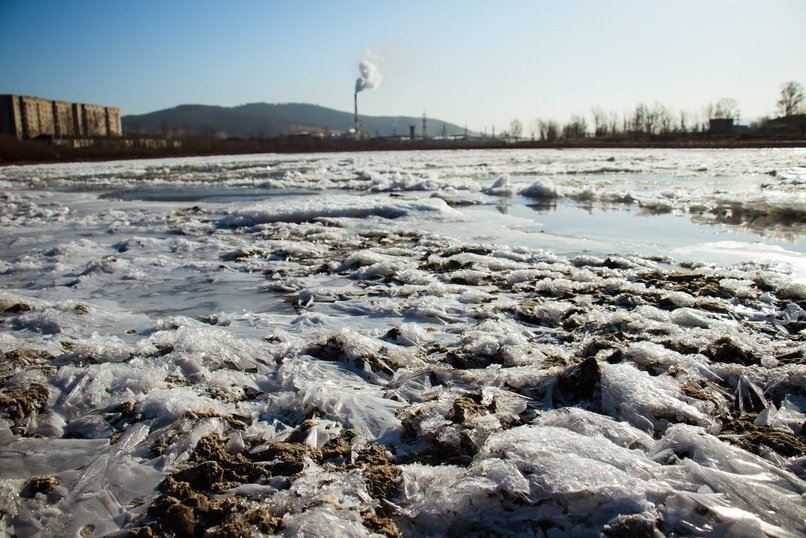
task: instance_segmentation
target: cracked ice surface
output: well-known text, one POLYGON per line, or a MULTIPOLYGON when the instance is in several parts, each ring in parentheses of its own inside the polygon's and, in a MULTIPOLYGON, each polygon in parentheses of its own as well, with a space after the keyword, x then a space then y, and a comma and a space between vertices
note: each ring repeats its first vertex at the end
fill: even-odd
POLYGON ((16 536, 233 535, 530 535, 534 536, 705 535, 802 536, 806 531, 806 431, 806 255, 803 250, 806 154, 801 150, 575 150, 433 152, 221 157, 0 168, 0 353, 0 529, 16 536), (601 219, 574 232, 576 210, 601 219), (632 236, 618 225, 637 220, 643 230, 632 236))

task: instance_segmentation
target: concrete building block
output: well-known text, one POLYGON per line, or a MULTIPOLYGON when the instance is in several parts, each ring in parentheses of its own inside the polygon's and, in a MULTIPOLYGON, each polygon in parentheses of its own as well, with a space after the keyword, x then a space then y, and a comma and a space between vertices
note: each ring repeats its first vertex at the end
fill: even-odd
POLYGON ((107 122, 107 132, 108 136, 121 136, 123 135, 121 114, 119 108, 105 107, 107 122))
POLYGON ((44 99, 33 97, 19 97, 22 120, 23 132, 24 138, 36 138, 40 136, 52 136, 55 134, 53 112, 53 108, 51 102, 44 99))
POLYGON ((22 137, 22 125, 20 113, 18 96, 12 95, 0 95, 0 132, 14 136, 20 140, 22 137))
POLYGON ((52 101, 54 124, 54 137, 72 137, 78 135, 75 131, 75 124, 73 116, 73 107, 72 103, 61 101, 52 101))
POLYGON ((12 135, 18 139, 31 139, 39 137, 49 137, 53 139, 70 138, 121 137, 123 135, 121 114, 118 108, 87 104, 48 100, 36 97, 12 95, 0 95, 0 132, 12 135))
POLYGON ((85 131, 85 136, 95 137, 98 136, 102 137, 107 136, 107 129, 106 112, 105 107, 94 105, 83 105, 83 120, 85 131))

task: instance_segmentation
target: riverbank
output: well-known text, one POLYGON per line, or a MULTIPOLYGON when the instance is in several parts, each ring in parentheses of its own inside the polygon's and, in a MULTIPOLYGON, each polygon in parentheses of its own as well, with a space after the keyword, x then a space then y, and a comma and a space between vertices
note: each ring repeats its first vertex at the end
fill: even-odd
POLYGON ((496 138, 450 139, 420 139, 414 140, 381 137, 361 139, 338 138, 326 139, 302 135, 256 138, 217 138, 206 136, 194 136, 176 140, 176 144, 165 147, 154 147, 107 143, 102 145, 79 148, 55 145, 47 141, 22 141, 6 136, 0 137, 0 165, 69 162, 90 162, 154 158, 273 153, 285 154, 378 151, 500 149, 635 149, 646 148, 669 149, 748 148, 783 148, 806 147, 806 137, 775 137, 751 134, 713 135, 705 132, 686 135, 595 137, 546 141, 526 139, 520 140, 496 138))

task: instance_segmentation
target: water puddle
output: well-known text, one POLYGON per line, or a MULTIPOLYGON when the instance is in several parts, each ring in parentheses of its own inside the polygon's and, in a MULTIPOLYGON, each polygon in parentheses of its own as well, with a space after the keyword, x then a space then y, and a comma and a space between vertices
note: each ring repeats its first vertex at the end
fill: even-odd
POLYGON ((799 226, 772 226, 758 231, 748 222, 737 219, 731 224, 722 219, 673 211, 655 211, 629 205, 593 205, 567 201, 536 202, 522 197, 515 198, 467 209, 467 213, 496 211, 513 217, 534 221, 533 231, 555 236, 604 242, 638 244, 675 247, 693 244, 726 241, 753 243, 763 243, 806 254, 806 237, 799 226))

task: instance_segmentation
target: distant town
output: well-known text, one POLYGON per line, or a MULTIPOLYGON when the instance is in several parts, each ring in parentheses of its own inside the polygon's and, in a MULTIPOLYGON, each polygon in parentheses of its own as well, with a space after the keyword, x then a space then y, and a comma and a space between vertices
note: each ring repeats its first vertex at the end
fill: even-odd
POLYGON ((699 114, 673 113, 670 107, 657 103, 650 106, 641 103, 628 113, 620 114, 597 107, 591 109, 592 122, 582 115, 573 116, 564 124, 551 120, 536 119, 525 125, 518 119, 496 132, 495 126, 480 132, 434 118, 406 116, 359 116, 357 104, 354 114, 308 104, 277 104, 255 103, 233 107, 185 105, 138 116, 122 116, 119 107, 69 102, 22 95, 0 95, 0 163, 51 162, 240 153, 358 151, 420 149, 587 147, 735 147, 806 146, 806 116, 800 108, 806 98, 800 83, 789 82, 782 85, 778 108, 782 115, 745 124, 739 122, 738 104, 733 99, 722 99, 707 107, 699 114))

